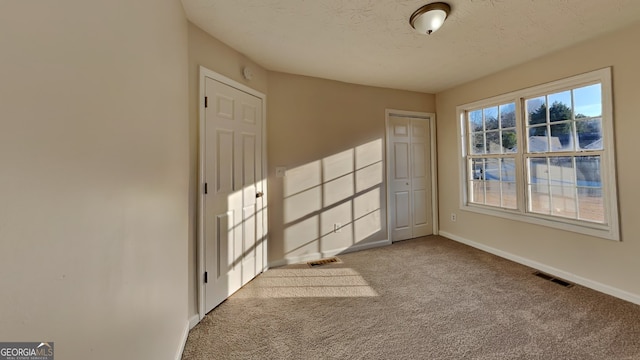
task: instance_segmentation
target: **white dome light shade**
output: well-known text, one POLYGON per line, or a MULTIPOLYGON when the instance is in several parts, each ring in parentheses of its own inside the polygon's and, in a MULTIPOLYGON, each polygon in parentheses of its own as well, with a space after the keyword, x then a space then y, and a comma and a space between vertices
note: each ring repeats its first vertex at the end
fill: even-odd
POLYGON ((430 34, 440 28, 444 22, 450 11, 450 7, 447 3, 439 2, 428 4, 420 8, 413 13, 410 19, 411 26, 419 32, 423 34, 430 34))

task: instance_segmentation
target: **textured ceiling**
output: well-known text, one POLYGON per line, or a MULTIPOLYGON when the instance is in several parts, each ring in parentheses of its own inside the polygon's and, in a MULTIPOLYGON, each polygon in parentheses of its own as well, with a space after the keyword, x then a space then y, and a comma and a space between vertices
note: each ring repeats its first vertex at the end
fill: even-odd
POLYGON ((409 25, 408 18, 418 7, 433 1, 369 0, 182 0, 188 19, 203 30, 270 70, 337 80, 352 83, 433 93, 492 73, 630 24, 640 20, 640 0, 447 0, 453 10, 442 28, 430 36, 417 34, 409 25))

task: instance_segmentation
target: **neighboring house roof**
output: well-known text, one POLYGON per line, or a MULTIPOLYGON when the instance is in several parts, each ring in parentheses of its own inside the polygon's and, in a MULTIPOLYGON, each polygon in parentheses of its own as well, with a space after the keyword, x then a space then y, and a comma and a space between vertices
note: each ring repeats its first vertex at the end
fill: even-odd
POLYGON ((549 141, 547 136, 531 136, 528 143, 530 152, 543 152, 551 150, 552 151, 562 151, 563 147, 558 137, 551 137, 550 144, 551 148, 549 150, 549 141))
POLYGON ((603 142, 602 138, 592 142, 589 144, 583 147, 581 147, 581 149, 586 150, 598 150, 603 149, 603 142))

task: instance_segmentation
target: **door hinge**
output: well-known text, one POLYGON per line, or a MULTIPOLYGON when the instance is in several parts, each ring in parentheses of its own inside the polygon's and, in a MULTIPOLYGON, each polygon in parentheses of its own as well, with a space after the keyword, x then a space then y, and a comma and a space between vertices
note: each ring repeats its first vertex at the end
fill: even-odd
POLYGON ((204 101, 204 107, 207 108, 208 106, 208 97, 205 96, 204 101))
POLYGON ((204 275, 204 283, 208 283, 208 272, 205 272, 204 275))
POLYGON ((206 182, 204 185, 204 194, 207 194, 208 192, 208 185, 206 182))

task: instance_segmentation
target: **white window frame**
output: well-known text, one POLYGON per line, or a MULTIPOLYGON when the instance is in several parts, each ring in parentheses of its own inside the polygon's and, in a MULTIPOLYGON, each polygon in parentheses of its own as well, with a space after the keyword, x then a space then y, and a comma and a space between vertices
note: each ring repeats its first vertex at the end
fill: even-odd
MULTIPOLYGON (((483 214, 550 227, 616 241, 620 240, 615 159, 615 148, 613 122, 611 67, 583 74, 520 90, 470 103, 457 106, 458 145, 460 173, 460 209, 483 214), (601 83, 602 105, 602 124, 604 152, 601 157, 603 203, 605 208, 604 224, 530 212, 526 212, 526 188, 527 176, 525 167, 526 131, 524 112, 524 99, 554 93, 597 83, 601 83), (468 161, 467 157, 468 145, 466 115, 468 111, 504 104, 511 102, 516 103, 516 125, 518 140, 518 150, 516 154, 516 173, 517 209, 507 209, 494 206, 470 203, 468 193, 468 161)), ((557 153, 548 153, 552 156, 557 153)))

